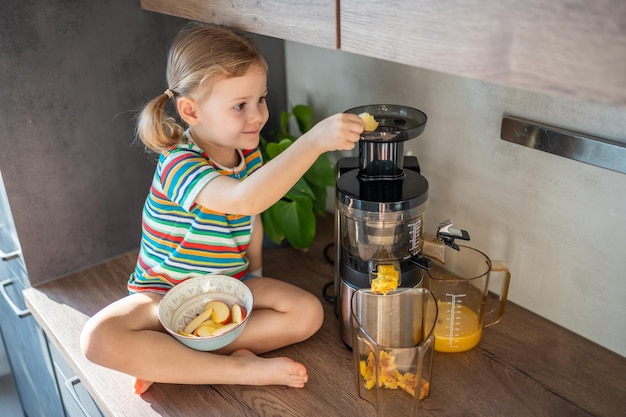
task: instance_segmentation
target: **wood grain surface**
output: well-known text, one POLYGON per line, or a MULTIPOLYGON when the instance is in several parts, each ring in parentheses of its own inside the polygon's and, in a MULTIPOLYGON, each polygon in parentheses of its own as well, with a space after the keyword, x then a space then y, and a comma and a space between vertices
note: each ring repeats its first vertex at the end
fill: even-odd
POLYGON ((283 1, 277 0, 265 0, 261 1, 253 0, 182 0, 173 1, 165 0, 141 0, 141 7, 145 9, 197 21, 231 26, 243 30, 259 34, 332 49, 337 48, 337 12, 335 0, 310 0, 305 3, 294 0, 283 1))
POLYGON ((626 2, 619 0, 555 0, 548 2, 540 0, 452 0, 448 1, 408 0, 368 1, 358 0, 272 1, 236 0, 140 0, 143 9, 195 20, 228 25, 252 32, 292 41, 350 52, 413 66, 487 81, 502 85, 553 95, 569 96, 581 100, 626 107, 626 2))
POLYGON ((340 17, 341 50, 461 76, 480 79, 508 86, 550 94, 564 95, 590 101, 621 106, 626 105, 626 3, 621 0, 555 0, 548 2, 540 0, 488 0, 484 1, 464 0, 437 1, 419 0, 393 0, 382 2, 355 0, 341 0, 340 17))
MULTIPOLYGON (((136 251, 86 270, 24 291, 27 303, 35 317, 75 371, 107 416, 372 416, 376 415, 375 408, 358 397, 355 387, 351 353, 339 338, 339 324, 332 304, 323 300, 322 287, 333 278, 333 266, 324 258, 324 247, 332 242, 332 218, 321 219, 321 227, 313 246, 306 252, 285 247, 264 251, 264 274, 304 287, 322 299, 326 310, 323 328, 307 341, 273 352, 267 356, 287 355, 307 365, 311 378, 304 389, 274 387, 155 384, 142 397, 131 394, 131 377, 89 363, 80 353, 78 339, 82 326, 89 316, 110 302, 126 294, 125 283, 136 261, 136 251)), ((572 333, 510 302, 506 314, 500 323, 485 329, 479 346, 466 353, 435 353, 430 397, 421 403, 421 416, 622 416, 626 407, 626 359, 572 333)))

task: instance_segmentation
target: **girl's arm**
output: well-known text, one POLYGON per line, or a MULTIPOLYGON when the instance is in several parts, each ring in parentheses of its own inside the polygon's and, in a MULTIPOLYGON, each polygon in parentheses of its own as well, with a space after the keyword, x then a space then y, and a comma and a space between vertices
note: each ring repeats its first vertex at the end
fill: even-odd
POLYGON ((205 186, 195 199, 197 203, 211 210, 220 212, 247 215, 259 214, 271 206, 287 193, 292 186, 302 177, 323 152, 338 150, 349 150, 354 148, 364 128, 363 120, 355 114, 340 113, 323 120, 293 143, 290 147, 242 181, 225 176, 218 177, 205 186))

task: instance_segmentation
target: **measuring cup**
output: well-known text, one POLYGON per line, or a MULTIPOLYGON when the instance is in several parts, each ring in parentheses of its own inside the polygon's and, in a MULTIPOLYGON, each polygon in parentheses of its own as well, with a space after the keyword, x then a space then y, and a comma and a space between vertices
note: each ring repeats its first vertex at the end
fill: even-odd
POLYGON ((353 338, 352 342, 356 386, 359 396, 369 402, 376 408, 378 417, 417 416, 419 400, 429 396, 433 353, 433 331, 437 317, 437 308, 436 301, 431 292, 424 288, 401 288, 384 295, 374 293, 366 289, 361 289, 352 294, 351 309, 353 338))
POLYGON ((443 263, 436 259, 431 259, 431 266, 425 281, 425 287, 432 291, 437 301, 438 309, 438 318, 434 332, 434 350, 440 352, 460 352, 470 350, 478 344, 481 338, 483 328, 498 323, 504 314, 505 310, 510 279, 510 273, 506 264, 501 261, 493 261, 486 255, 480 251, 470 247, 459 245, 459 251, 446 247, 443 259, 443 263), (496 307, 485 312, 486 305, 496 304, 493 297, 488 297, 490 272, 502 272, 498 275, 502 280, 496 307))

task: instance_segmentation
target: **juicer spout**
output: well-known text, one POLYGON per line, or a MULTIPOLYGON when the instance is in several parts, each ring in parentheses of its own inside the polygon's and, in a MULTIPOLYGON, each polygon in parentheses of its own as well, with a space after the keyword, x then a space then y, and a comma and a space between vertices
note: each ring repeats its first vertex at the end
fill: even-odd
POLYGON ((447 220, 439 224, 437 234, 436 236, 426 233, 423 234, 423 242, 421 254, 425 258, 420 258, 419 261, 411 261, 424 269, 430 269, 424 267, 427 266, 427 262, 423 261, 419 262, 421 260, 430 258, 435 259, 441 263, 445 263, 445 259, 446 245, 458 251, 460 247, 455 243, 455 239, 470 240, 469 233, 465 230, 453 228, 451 220, 447 220))
POLYGON ((438 227, 437 236, 437 240, 442 241, 448 246, 458 251, 460 247, 455 243, 455 239, 460 239, 464 240, 469 241, 470 239, 469 233, 465 230, 453 228, 453 224, 451 220, 447 220, 440 223, 438 227))

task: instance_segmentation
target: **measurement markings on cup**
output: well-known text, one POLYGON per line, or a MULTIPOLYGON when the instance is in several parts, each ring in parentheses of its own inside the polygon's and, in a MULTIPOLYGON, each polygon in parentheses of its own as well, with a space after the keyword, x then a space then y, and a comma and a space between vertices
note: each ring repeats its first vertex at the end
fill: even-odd
POLYGON ((461 324, 461 317, 462 299, 468 294, 453 294, 447 293, 445 294, 451 298, 451 305, 449 313, 449 330, 448 335, 450 342, 450 347, 454 348, 458 348, 458 341, 457 337, 460 336, 461 324))

